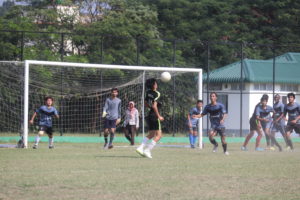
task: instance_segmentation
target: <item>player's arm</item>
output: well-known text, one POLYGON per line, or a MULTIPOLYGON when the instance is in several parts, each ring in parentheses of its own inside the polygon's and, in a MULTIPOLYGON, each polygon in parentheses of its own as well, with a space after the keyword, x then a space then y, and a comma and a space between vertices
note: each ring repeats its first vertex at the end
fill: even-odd
POLYGON ((35 117, 37 116, 37 112, 34 112, 34 113, 30 121, 28 122, 31 124, 35 123, 34 122, 35 117))
POLYGON ((152 108, 154 111, 154 112, 159 120, 161 121, 165 120, 164 119, 160 114, 158 110, 157 103, 158 105, 157 101, 154 101, 152 104, 152 108))
POLYGON ((121 121, 121 100, 118 105, 118 120, 117 118, 116 125, 118 125, 121 121))
POLYGON ((223 124, 225 120, 226 119, 228 114, 227 113, 223 113, 222 119, 220 121, 221 124, 223 124))
POLYGON ((137 109, 136 110, 135 115, 136 129, 140 128, 139 127, 139 113, 137 109))
POLYGON ((187 116, 188 121, 188 125, 190 129, 192 126, 191 121, 190 114, 189 112, 187 116))
POLYGON ((105 104, 103 110, 103 111, 102 117, 104 118, 107 114, 107 112, 106 112, 108 108, 108 99, 106 99, 105 104))

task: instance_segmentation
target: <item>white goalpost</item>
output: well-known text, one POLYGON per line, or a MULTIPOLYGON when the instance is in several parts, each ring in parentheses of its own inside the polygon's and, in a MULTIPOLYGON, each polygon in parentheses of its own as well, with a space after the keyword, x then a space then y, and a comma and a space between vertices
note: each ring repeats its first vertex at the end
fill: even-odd
MULTIPOLYGON (((65 92, 57 95, 65 99, 69 97, 67 93, 73 89, 77 89, 82 87, 82 91, 88 93, 87 90, 94 90, 87 96, 91 98, 97 98, 97 104, 95 100, 82 100, 81 107, 86 106, 91 106, 90 110, 98 106, 100 95, 102 99, 104 89, 98 89, 96 88, 108 84, 107 88, 117 87, 124 88, 121 93, 121 100, 136 99, 140 109, 142 117, 142 125, 141 125, 143 137, 145 133, 145 124, 144 120, 145 114, 144 105, 145 85, 144 87, 145 80, 151 77, 159 78, 161 73, 166 71, 172 73, 172 80, 167 83, 158 83, 166 95, 167 94, 165 98, 178 100, 175 103, 164 105, 165 112, 172 113, 170 110, 173 109, 173 114, 169 114, 167 118, 171 120, 182 120, 187 118, 179 118, 180 113, 189 106, 194 106, 197 99, 202 99, 202 69, 196 68, 183 68, 165 67, 143 66, 128 66, 120 65, 94 64, 63 62, 40 61, 30 60, 26 60, 24 66, 24 78, 23 127, 23 140, 26 149, 28 146, 28 141, 31 89, 31 73, 36 73, 37 70, 31 71, 37 67, 44 67, 60 69, 72 69, 73 71, 61 75, 61 79, 48 75, 55 81, 61 81, 61 86, 55 85, 50 87, 60 87, 65 92), (72 73, 81 75, 77 77, 85 75, 85 79, 78 79, 76 83, 70 82, 76 77, 72 73), (184 97, 192 104, 182 103, 184 97), (96 77, 101 77, 101 81, 94 77, 95 73, 100 74, 96 77), (68 86, 65 86, 64 81, 68 81, 68 86), (171 85, 176 83, 176 87, 173 86, 174 92, 171 85), (118 73, 118 76, 111 72, 118 73), (78 72, 77 69, 80 70, 86 70, 78 72), (110 76, 106 79, 102 77, 110 76), (133 77, 131 80, 127 77, 133 77), (175 116, 174 112, 178 113, 175 116), (106 70, 104 74, 103 70, 106 70), (121 72, 117 70, 122 70, 121 72)), ((202 131, 202 118, 199 121, 199 137, 198 145, 201 150, 203 146, 202 131)), ((36 92, 41 86, 39 84, 49 80, 45 78, 32 84, 37 87, 36 92)), ((71 117, 77 114, 68 114, 68 120, 73 127, 77 122, 72 121, 71 117)), ((85 111, 83 119, 88 121, 91 118, 88 114, 89 111, 85 111)), ((184 129, 173 121, 177 132, 184 129)), ((64 127, 68 132, 70 127, 64 127)), ((68 108, 72 106, 68 101, 68 108)), ((40 77, 34 74, 33 78, 40 77)), ((99 115, 98 110, 94 115, 99 115)), ((95 128, 99 127, 96 123, 95 128)))

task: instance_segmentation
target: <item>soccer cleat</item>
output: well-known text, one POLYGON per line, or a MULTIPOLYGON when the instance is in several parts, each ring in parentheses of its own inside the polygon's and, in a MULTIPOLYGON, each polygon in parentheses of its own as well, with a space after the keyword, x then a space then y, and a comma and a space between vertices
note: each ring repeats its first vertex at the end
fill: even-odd
POLYGON ((144 156, 151 159, 152 157, 151 153, 149 149, 145 149, 144 152, 144 156))
POLYGON ((218 146, 216 144, 213 149, 213 153, 217 152, 218 146))
POLYGON ((145 157, 143 147, 138 147, 136 150, 137 153, 142 156, 145 157))
POLYGON ((286 149, 286 151, 290 151, 291 150, 290 146, 287 146, 286 149))
POLYGON ((273 147, 268 148, 272 151, 275 151, 275 148, 273 147))
POLYGON ((247 147, 243 146, 241 148, 242 151, 248 151, 247 147))
POLYGON ((223 153, 228 156, 229 154, 229 152, 227 151, 223 153))
POLYGON ((195 145, 191 145, 191 148, 195 148, 195 145))
POLYGON ((54 149, 54 146, 52 145, 48 147, 50 148, 48 149, 54 149))
POLYGON ((257 147, 256 146, 255 151, 260 151, 260 152, 264 151, 264 149, 259 147, 257 147))
POLYGON ((108 149, 112 149, 113 147, 113 145, 111 143, 108 147, 108 149))
POLYGON ((34 144, 32 148, 35 149, 39 148, 38 147, 38 145, 34 144))
POLYGON ((103 149, 106 150, 107 150, 109 146, 108 147, 108 143, 105 143, 103 149))

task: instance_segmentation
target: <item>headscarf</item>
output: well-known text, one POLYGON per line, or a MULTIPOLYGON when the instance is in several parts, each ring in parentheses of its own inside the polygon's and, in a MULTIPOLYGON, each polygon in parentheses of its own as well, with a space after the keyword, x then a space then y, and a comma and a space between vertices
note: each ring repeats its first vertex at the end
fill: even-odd
POLYGON ((136 112, 135 103, 132 101, 130 101, 128 105, 128 109, 130 112, 130 113, 132 120, 135 116, 135 110, 136 112), (130 104, 134 105, 133 106, 131 109, 130 104))

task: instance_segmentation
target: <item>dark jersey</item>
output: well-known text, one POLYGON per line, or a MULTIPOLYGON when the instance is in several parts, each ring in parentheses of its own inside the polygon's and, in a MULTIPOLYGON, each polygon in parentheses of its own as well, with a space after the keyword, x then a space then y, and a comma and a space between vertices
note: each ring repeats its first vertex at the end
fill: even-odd
POLYGON ((261 105, 259 102, 255 107, 254 110, 253 114, 251 118, 254 119, 256 119, 256 111, 257 107, 261 105))
POLYGON ((274 118, 275 120, 279 118, 284 112, 284 104, 282 102, 278 102, 274 104, 273 107, 275 113, 274 114, 274 118))
POLYGON ((259 105, 256 109, 255 114, 256 112, 256 116, 260 116, 258 117, 266 119, 271 119, 271 114, 269 113, 274 112, 273 108, 271 106, 267 105, 265 109, 264 109, 262 105, 259 105))
MULTIPOLYGON (((291 105, 289 104, 285 105, 284 111, 284 115, 285 117, 287 113, 288 115, 288 122, 289 122, 296 119, 300 114, 300 106, 299 104, 295 102, 295 103, 291 105)), ((300 123, 300 121, 299 119, 297 123, 300 123)))
POLYGON ((220 122, 223 117, 223 116, 226 112, 225 106, 222 104, 217 102, 217 104, 215 105, 210 104, 206 105, 202 113, 204 115, 208 114, 209 112, 210 121, 212 125, 219 126, 221 125, 220 122))
POLYGON ((157 117, 152 107, 152 106, 154 102, 157 102, 157 105, 158 111, 161 107, 161 103, 159 101, 160 97, 160 93, 157 91, 152 90, 148 90, 146 93, 145 100, 148 105, 150 108, 149 116, 153 117, 157 117))
POLYGON ((58 115, 58 114, 57 110, 53 107, 52 106, 49 108, 46 106, 45 105, 41 106, 38 110, 37 108, 36 113, 38 113, 40 117, 39 124, 41 126, 53 127, 52 126, 52 116, 54 115, 58 115))

